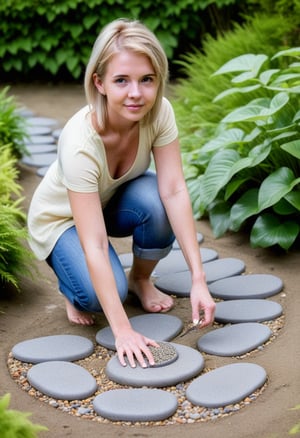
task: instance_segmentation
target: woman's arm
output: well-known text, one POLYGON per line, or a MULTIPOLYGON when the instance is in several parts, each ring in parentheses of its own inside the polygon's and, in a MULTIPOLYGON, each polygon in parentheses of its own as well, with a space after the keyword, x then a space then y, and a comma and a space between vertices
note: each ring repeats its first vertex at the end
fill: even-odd
POLYGON ((146 365, 143 353, 145 354, 151 364, 154 364, 153 356, 146 345, 157 345, 154 341, 134 331, 132 328, 119 297, 109 257, 109 244, 100 201, 98 193, 79 193, 68 190, 68 194, 75 224, 85 256, 88 268, 94 288, 104 313, 115 337, 117 350, 119 359, 122 365, 126 366, 125 357, 126 355, 131 366, 135 366, 135 356, 141 366, 145 367, 146 365))
POLYGON ((196 236, 196 229, 190 200, 183 173, 179 144, 177 139, 168 145, 161 147, 154 147, 153 151, 158 180, 159 192, 170 222, 190 270, 192 278, 192 287, 190 295, 192 310, 192 319, 195 323, 199 320, 201 312, 204 312, 204 316, 201 322, 202 327, 212 323, 214 318, 215 304, 208 290, 203 269, 199 247, 196 236))

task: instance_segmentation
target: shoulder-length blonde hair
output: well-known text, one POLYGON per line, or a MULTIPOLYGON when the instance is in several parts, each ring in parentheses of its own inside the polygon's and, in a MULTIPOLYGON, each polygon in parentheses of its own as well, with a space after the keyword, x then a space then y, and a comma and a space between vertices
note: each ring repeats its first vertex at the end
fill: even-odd
POLYGON ((100 78, 104 78, 107 65, 114 54, 123 50, 129 50, 147 56, 151 63, 159 81, 158 91, 156 101, 149 113, 145 116, 143 122, 147 124, 152 123, 156 118, 160 108, 168 76, 168 61, 164 51, 160 43, 154 34, 144 25, 136 20, 118 19, 105 26, 95 41, 89 61, 86 68, 84 82, 86 98, 91 110, 96 112, 97 123, 102 130, 105 126, 107 111, 107 102, 106 97, 99 93, 94 84, 93 76, 95 72, 100 78))

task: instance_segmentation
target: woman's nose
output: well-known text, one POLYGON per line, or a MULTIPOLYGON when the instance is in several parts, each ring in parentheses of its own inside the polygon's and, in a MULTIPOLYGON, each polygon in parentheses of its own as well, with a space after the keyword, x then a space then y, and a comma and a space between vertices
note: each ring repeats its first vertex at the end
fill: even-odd
POLYGON ((129 97, 139 97, 141 93, 140 91, 140 87, 138 83, 134 82, 133 81, 130 85, 129 91, 128 93, 129 97))

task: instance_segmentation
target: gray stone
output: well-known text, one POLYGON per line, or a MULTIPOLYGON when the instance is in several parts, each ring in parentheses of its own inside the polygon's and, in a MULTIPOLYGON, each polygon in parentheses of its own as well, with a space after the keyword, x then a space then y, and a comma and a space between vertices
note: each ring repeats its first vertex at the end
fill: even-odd
POLYGON ((51 336, 46 336, 23 341, 15 345, 12 350, 12 353, 15 358, 23 362, 36 363, 54 360, 69 361, 79 360, 88 356, 92 353, 94 349, 93 344, 90 340, 84 337, 75 335, 53 335, 51 336))
POLYGON ((55 152, 57 151, 57 146, 54 144, 36 144, 32 145, 26 145, 26 149, 29 153, 30 155, 37 154, 42 154, 46 153, 55 152))
POLYGON ((43 167, 39 167, 36 172, 37 175, 41 177, 44 177, 49 168, 49 166, 45 166, 43 167))
POLYGON ((53 136, 51 135, 32 135, 27 139, 25 140, 25 144, 54 144, 55 142, 55 140, 53 136))
MULTIPOLYGON (((172 250, 167 256, 159 261, 154 271, 155 275, 160 276, 174 272, 186 271, 189 269, 183 254, 181 250, 172 250)), ((218 254, 215 250, 208 248, 200 248, 200 252, 203 264, 209 262, 218 258, 218 254)))
MULTIPOLYGON (((239 274, 245 270, 245 265, 243 261, 233 258, 224 258, 208 262, 203 264, 203 268, 206 275, 206 280, 208 284, 219 279, 233 276, 239 274)), ((183 271, 181 272, 171 273, 160 276, 155 282, 156 287, 165 292, 171 294, 184 297, 189 296, 192 284, 191 279, 191 275, 189 271, 183 271)))
POLYGON ((39 391, 51 397, 63 400, 76 400, 88 398, 97 391, 97 382, 86 369, 74 363, 61 361, 51 361, 49 362, 44 362, 33 366, 28 372, 27 377, 30 384, 39 391))
POLYGON ((232 356, 244 354, 256 348, 268 340, 272 333, 269 327, 259 323, 242 323, 226 326, 219 329, 213 330, 199 338, 197 342, 197 346, 200 351, 210 354, 220 356, 232 356))
POLYGON ((31 136, 40 135, 46 135, 51 134, 51 128, 47 126, 33 126, 31 125, 26 128, 26 132, 31 136))
POLYGON ((248 275, 240 275, 218 280, 209 285, 209 289, 213 297, 225 300, 242 299, 255 299, 266 298, 276 294, 281 291, 283 287, 283 283, 281 279, 273 275, 267 274, 250 274, 248 275))
POLYGON ((130 389, 118 389, 105 392, 95 397, 93 402, 94 410, 103 417, 113 421, 130 421, 134 422, 147 421, 158 421, 166 419, 176 411, 178 405, 176 396, 166 391, 159 389, 144 389, 132 388, 130 389))
MULTIPOLYGON (((143 335, 153 339, 156 341, 168 341, 176 337, 182 329, 183 325, 182 321, 176 316, 158 313, 151 313, 134 316, 129 319, 133 329, 137 331, 143 335)), ((115 340, 111 328, 108 326, 97 332, 96 337, 97 343, 111 350, 116 350, 115 345, 115 340)))
POLYGON ((229 323, 259 322, 263 321, 272 320, 278 317, 282 314, 282 306, 276 302, 264 299, 245 299, 243 300, 230 300, 222 302, 218 302, 216 305, 215 318, 216 321, 222 323, 229 323))
POLYGON ((141 368, 138 363, 134 369, 130 365, 124 366, 121 365, 117 356, 112 357, 107 364, 106 369, 106 374, 108 378, 118 383, 138 387, 146 386, 151 387, 161 387, 174 385, 180 382, 186 381, 200 373, 204 367, 204 359, 200 352, 192 348, 178 344, 173 343, 178 353, 178 357, 176 361, 161 367, 153 367, 141 368))
POLYGON ((54 153, 36 154, 35 154, 31 156, 24 156, 21 160, 22 163, 29 166, 36 167, 43 167, 48 166, 53 163, 56 159, 57 158, 57 154, 53 152, 54 153))
POLYGON ((28 117, 27 120, 27 124, 33 126, 43 126, 54 127, 58 125, 58 121, 57 120, 52 118, 44 117, 32 116, 34 117, 28 117))
POLYGON ((186 393, 187 398, 192 404, 212 408, 216 408, 232 404, 239 402, 262 386, 265 382, 267 377, 266 371, 261 366, 250 363, 236 363, 221 367, 202 375, 194 380, 188 387, 186 393))
MULTIPOLYGON (((160 276, 166 273, 174 272, 178 272, 188 270, 188 266, 183 255, 182 251, 179 249, 174 249, 164 258, 159 261, 153 273, 156 276, 160 276)), ((208 248, 200 248, 200 252, 203 264, 209 262, 218 258, 218 254, 215 250, 208 248)), ((133 253, 126 253, 118 255, 122 265, 125 269, 131 267, 133 260, 133 253)))

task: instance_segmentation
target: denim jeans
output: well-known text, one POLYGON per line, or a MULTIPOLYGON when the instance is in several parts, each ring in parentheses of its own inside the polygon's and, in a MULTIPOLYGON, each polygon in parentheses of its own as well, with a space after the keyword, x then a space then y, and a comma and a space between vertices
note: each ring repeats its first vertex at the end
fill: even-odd
MULTIPOLYGON (((164 208, 160 199, 157 186, 156 175, 149 171, 141 176, 122 185, 108 203, 103 212, 108 236, 115 237, 123 237, 132 236, 133 248, 133 254, 139 258, 151 260, 159 260, 167 255, 170 251, 175 238, 171 228, 164 208)), ((91 281, 84 254, 74 225, 64 232, 58 240, 47 261, 57 276, 60 290, 77 309, 94 312, 98 312, 102 310, 91 281)), ((123 268, 116 252, 109 242, 109 256, 118 292, 122 303, 126 299, 128 291, 127 279, 123 268)))

